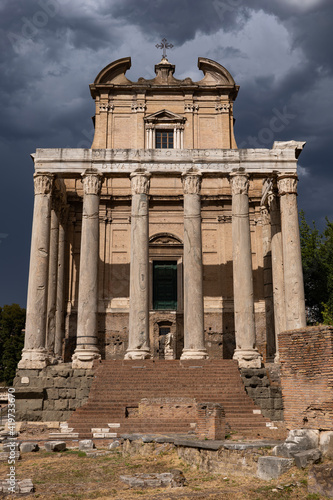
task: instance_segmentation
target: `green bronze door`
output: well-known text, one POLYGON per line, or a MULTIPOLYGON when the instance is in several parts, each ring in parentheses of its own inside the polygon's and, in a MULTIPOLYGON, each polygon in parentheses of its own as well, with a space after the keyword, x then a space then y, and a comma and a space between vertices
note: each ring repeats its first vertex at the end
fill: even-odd
POLYGON ((159 310, 177 310, 177 261, 153 261, 153 308, 159 310))

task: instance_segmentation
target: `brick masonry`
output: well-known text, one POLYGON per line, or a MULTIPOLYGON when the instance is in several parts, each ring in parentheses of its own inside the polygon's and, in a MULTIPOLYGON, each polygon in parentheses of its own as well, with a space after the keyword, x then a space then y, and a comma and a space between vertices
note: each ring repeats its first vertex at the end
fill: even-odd
POLYGON ((292 429, 299 428, 311 428, 325 430, 333 430, 333 326, 316 326, 284 332, 279 335, 279 342, 281 366, 281 378, 284 406, 285 421, 288 428, 292 429))

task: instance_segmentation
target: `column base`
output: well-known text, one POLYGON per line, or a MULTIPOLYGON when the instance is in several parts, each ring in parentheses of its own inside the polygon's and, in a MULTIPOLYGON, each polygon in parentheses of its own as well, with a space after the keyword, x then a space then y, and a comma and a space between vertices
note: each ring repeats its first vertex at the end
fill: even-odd
POLYGON ((131 349, 127 351, 124 357, 125 360, 138 360, 149 359, 151 358, 151 354, 149 350, 139 349, 131 349))
POLYGON ((198 350, 192 349, 183 349, 182 354, 180 359, 183 360, 195 360, 208 359, 208 354, 206 350, 207 349, 196 349, 198 350))
POLYGON ((234 353, 233 358, 238 361, 239 368, 262 368, 262 357, 257 349, 235 349, 234 353))
POLYGON ((80 349, 76 349, 72 357, 72 368, 75 369, 89 369, 93 368, 94 361, 96 360, 100 360, 101 356, 97 349, 94 351, 95 350, 82 349, 78 348, 80 349))
POLYGON ((22 357, 18 365, 18 369, 42 369, 51 364, 51 360, 49 359, 48 350, 41 348, 37 349, 23 349, 22 353, 22 357))

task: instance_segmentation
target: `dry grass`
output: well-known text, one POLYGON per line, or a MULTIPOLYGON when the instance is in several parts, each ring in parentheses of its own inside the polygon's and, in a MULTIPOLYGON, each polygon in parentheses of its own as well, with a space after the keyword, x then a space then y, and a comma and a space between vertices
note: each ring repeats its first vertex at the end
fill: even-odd
MULTIPOLYGON (((236 476, 223 477, 202 472, 185 464, 178 457, 174 450, 157 455, 147 457, 124 457, 116 452, 106 456, 91 459, 76 451, 68 451, 61 453, 49 453, 42 451, 35 453, 24 454, 22 460, 16 463, 17 479, 31 478, 35 486, 35 493, 25 497, 29 499, 52 500, 75 499, 89 500, 98 499, 139 499, 162 500, 175 499, 236 500, 240 499, 249 500, 319 499, 319 497, 307 495, 306 472, 294 468, 278 480, 266 483, 255 478, 247 478, 236 476), (165 489, 132 489, 119 480, 119 475, 152 472, 166 472, 175 468, 183 470, 189 485, 183 488, 165 489), (284 488, 273 491, 278 486, 284 488)), ((0 477, 4 478, 8 471, 7 463, 0 463, 0 477)))

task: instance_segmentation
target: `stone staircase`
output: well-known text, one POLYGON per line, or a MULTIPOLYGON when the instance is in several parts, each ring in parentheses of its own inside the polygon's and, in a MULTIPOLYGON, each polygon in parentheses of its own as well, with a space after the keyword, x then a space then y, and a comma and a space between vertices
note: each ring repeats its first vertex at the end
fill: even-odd
POLYGON ((103 437, 115 437, 125 433, 174 433, 185 434, 194 429, 196 424, 192 417, 186 418, 177 418, 176 415, 160 416, 156 418, 142 418, 138 412, 139 403, 144 398, 160 398, 174 400, 178 398, 192 398, 198 403, 220 403, 224 408, 227 428, 236 432, 259 431, 271 425, 269 420, 263 417, 260 410, 246 393, 238 368, 237 362, 232 360, 185 360, 142 360, 138 361, 104 360, 97 367, 87 403, 73 412, 69 420, 69 425, 80 438, 103 437))

